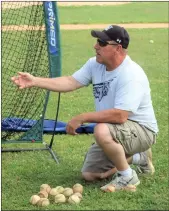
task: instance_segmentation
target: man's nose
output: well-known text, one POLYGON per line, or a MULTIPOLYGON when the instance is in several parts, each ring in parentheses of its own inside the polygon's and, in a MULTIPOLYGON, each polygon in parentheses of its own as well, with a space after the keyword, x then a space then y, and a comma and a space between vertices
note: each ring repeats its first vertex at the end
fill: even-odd
POLYGON ((97 42, 94 46, 94 49, 99 49, 99 44, 97 42))

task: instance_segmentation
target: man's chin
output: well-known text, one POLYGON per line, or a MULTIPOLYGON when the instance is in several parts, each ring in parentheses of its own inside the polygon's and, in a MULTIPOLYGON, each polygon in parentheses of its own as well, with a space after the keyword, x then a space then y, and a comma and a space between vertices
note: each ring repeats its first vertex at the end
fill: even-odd
POLYGON ((99 58, 96 56, 96 61, 101 64, 103 64, 103 60, 99 58))

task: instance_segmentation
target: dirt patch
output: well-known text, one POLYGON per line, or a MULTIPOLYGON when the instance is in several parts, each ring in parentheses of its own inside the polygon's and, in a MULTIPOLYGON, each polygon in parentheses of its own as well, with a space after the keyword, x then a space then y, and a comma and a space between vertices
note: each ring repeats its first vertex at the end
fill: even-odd
MULTIPOLYGON (((169 26, 169 24, 167 23, 128 23, 124 24, 118 23, 120 24, 112 23, 115 25, 119 25, 125 28, 168 28, 169 26)), ((60 26, 61 29, 70 30, 74 30, 91 29, 103 29, 107 27, 108 25, 112 25, 110 24, 89 24, 91 25, 83 24, 76 24, 78 25, 72 24, 65 24, 60 26)))
MULTIPOLYGON (((63 30, 77 30, 94 29, 102 29, 106 28, 106 27, 111 24, 93 24, 89 25, 85 24, 76 24, 78 25, 70 24, 62 24, 64 25, 60 25, 60 29, 63 30)), ((168 23, 134 23, 132 24, 118 24, 121 26, 127 29, 128 28, 140 28, 138 29, 145 28, 169 28, 169 27, 168 23)), ((2 26, 2 31, 10 31, 15 30, 19 31, 34 30, 45 30, 45 27, 43 26, 34 26, 22 25, 18 26, 12 25, 8 25, 10 26, 2 26)))

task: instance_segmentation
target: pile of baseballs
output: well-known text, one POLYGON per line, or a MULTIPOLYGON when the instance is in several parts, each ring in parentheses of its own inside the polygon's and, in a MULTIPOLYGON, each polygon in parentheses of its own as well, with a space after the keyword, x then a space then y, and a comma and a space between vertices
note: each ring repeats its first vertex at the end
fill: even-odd
POLYGON ((37 195, 32 195, 30 199, 30 203, 33 205, 36 205, 41 207, 48 206, 51 202, 56 204, 60 204, 68 202, 68 203, 73 204, 78 204, 82 200, 83 186, 80 184, 78 183, 74 185, 73 186, 72 188, 68 187, 65 188, 61 186, 58 186, 54 188, 52 188, 47 184, 43 184, 40 186, 40 190, 37 195))

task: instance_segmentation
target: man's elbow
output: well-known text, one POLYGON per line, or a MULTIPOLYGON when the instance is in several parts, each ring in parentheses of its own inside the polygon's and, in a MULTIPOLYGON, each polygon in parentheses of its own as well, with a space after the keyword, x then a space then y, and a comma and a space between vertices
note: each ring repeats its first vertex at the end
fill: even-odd
POLYGON ((119 123, 122 124, 124 124, 128 119, 128 115, 125 113, 126 114, 120 113, 119 117, 118 120, 119 118, 119 123))
POLYGON ((76 80, 71 76, 68 77, 69 81, 69 85, 71 88, 70 92, 71 91, 73 91, 78 89, 84 86, 76 80))
POLYGON ((127 120, 129 118, 123 117, 121 117, 120 120, 119 124, 120 122, 120 124, 124 124, 127 120))

